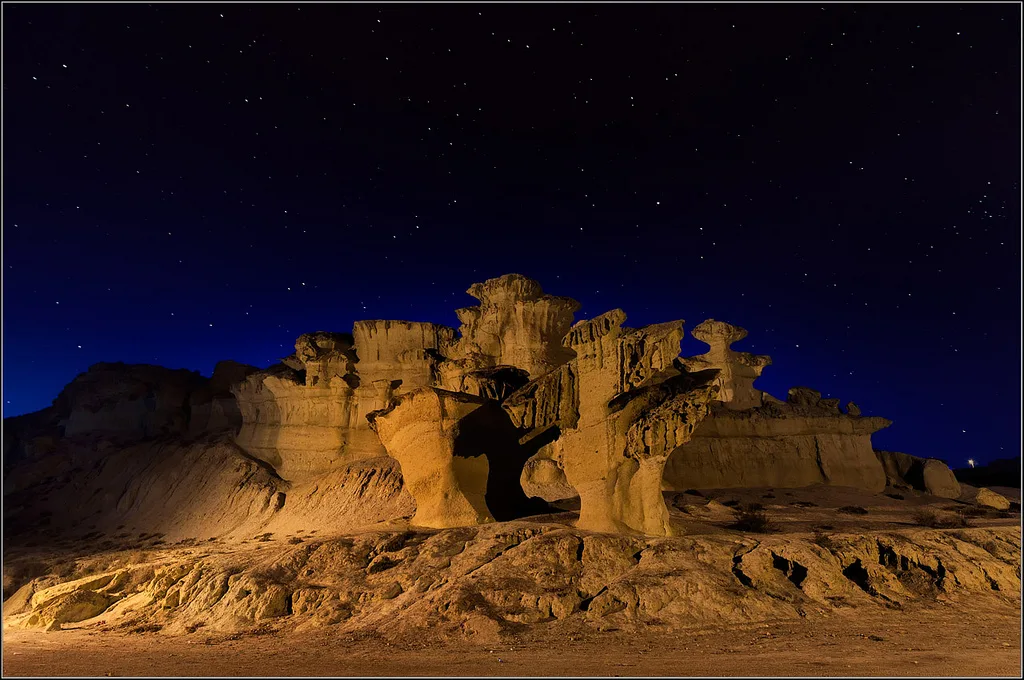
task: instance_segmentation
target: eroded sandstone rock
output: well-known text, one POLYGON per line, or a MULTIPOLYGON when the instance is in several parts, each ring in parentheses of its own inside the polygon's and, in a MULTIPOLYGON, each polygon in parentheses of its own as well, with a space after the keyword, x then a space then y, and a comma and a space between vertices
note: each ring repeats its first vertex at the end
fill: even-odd
POLYGON ((428 387, 422 387, 392 399, 387 408, 369 413, 368 420, 371 428, 376 432, 388 453, 400 463, 406 486, 416 501, 416 512, 411 521, 418 526, 444 528, 479 524, 494 521, 485 500, 489 467, 484 452, 456 452, 461 420, 487 402, 485 398, 428 387))
POLYGON ((564 472, 565 482, 579 493, 581 506, 578 527, 590 530, 657 535, 672 534, 661 490, 662 469, 672 450, 686 441, 705 414, 716 389, 710 382, 717 373, 682 374, 673 367, 683 333, 681 320, 632 330, 621 327, 626 315, 620 310, 612 310, 593 319, 575 324, 562 342, 577 355, 573 360, 515 392, 502 404, 529 440, 558 429, 557 440, 549 447, 549 455, 535 457, 530 465, 556 478, 548 459, 564 472))
POLYGON ((96 363, 69 383, 56 399, 54 406, 60 416, 65 436, 87 433, 105 433, 131 439, 169 434, 183 434, 188 428, 188 405, 190 393, 206 385, 206 380, 198 372, 181 369, 175 370, 144 364, 96 363))
POLYGON ((680 358, 681 363, 690 371, 695 371, 714 368, 720 370, 716 380, 719 390, 716 400, 726 403, 730 408, 741 410, 762 405, 762 392, 753 387, 754 381, 771 362, 770 357, 732 350, 730 346, 748 336, 748 332, 743 328, 709 318, 691 330, 691 336, 711 346, 709 351, 703 355, 680 358))
POLYGON ((539 283, 520 274, 508 274, 470 286, 467 293, 480 301, 480 305, 456 310, 460 323, 460 337, 452 346, 444 349, 445 355, 457 359, 470 359, 474 370, 504 365, 524 370, 532 379, 545 374, 571 359, 572 355, 560 342, 573 323, 573 313, 580 307, 574 299, 544 294, 539 283))
POLYGON ((216 364, 210 380, 206 386, 191 392, 189 399, 189 434, 193 436, 221 431, 237 432, 242 424, 242 417, 235 397, 231 390, 233 386, 239 384, 250 375, 259 371, 257 367, 247 365, 232 361, 221 361, 216 364))
POLYGON ((887 479, 887 483, 895 487, 903 485, 940 497, 954 499, 959 498, 962 492, 960 485, 950 468, 944 462, 934 459, 926 459, 897 452, 875 451, 876 456, 883 466, 887 479))
POLYGON ((775 487, 800 487, 821 483, 881 492, 886 486, 886 474, 871 445, 870 435, 892 423, 884 418, 855 418, 840 413, 829 404, 821 405, 801 397, 797 403, 770 403, 765 406, 739 411, 720 405, 713 406, 708 417, 698 426, 691 440, 672 453, 666 465, 665 480, 667 488, 680 491, 690 488, 775 487))

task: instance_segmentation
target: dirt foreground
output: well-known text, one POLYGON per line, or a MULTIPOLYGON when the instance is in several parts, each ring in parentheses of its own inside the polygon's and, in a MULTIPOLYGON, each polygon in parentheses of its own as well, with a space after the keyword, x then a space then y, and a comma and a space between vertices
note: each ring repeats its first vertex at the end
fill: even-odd
POLYGON ((596 632, 567 627, 535 637, 520 636, 502 644, 475 644, 459 641, 424 640, 418 643, 396 644, 364 636, 338 635, 324 630, 301 634, 211 636, 203 633, 174 637, 159 633, 131 634, 80 629, 55 632, 4 630, 3 676, 677 676, 1019 676, 1021 671, 1021 611, 1017 607, 987 604, 982 607, 934 603, 926 607, 878 613, 851 612, 845 615, 809 616, 801 620, 706 629, 689 632, 659 632, 655 628, 638 635, 621 631, 596 632))

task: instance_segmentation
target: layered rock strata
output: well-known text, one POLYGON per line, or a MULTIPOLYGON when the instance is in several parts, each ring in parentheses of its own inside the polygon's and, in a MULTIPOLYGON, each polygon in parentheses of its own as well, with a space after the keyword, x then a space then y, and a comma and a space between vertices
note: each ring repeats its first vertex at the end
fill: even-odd
POLYGON ((681 374, 671 366, 678 353, 683 331, 681 321, 633 329, 621 328, 626 316, 620 309, 574 325, 562 343, 577 355, 573 360, 520 389, 502 404, 523 431, 524 442, 545 435, 557 428, 557 439, 537 458, 548 460, 564 474, 565 483, 580 495, 579 529, 668 536, 672 533, 661 491, 662 471, 669 452, 687 440, 705 414, 716 388, 711 384, 715 371, 698 376, 681 374))

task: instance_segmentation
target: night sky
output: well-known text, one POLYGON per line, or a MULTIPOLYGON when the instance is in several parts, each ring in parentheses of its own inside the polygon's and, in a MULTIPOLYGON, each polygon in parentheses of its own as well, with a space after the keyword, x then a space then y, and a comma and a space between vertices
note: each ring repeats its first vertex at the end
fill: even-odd
MULTIPOLYGON (((454 308, 476 304, 464 291, 473 283, 514 271, 538 279, 548 293, 580 299, 579 320, 621 306, 634 326, 682 318, 689 328, 709 317, 744 326, 751 334, 735 347, 773 358, 757 385, 782 399, 791 385, 806 385, 895 421, 873 438, 877 447, 964 463, 1017 455, 1021 447, 1020 4, 956 5, 417 5, 3 4, 3 412, 6 417, 46 407, 68 381, 97 361, 151 363, 210 372, 220 358, 267 366, 292 352, 295 336, 314 330, 349 331, 357 319, 406 319, 458 325, 454 308)), ((702 353, 706 346, 687 337, 684 354, 702 353)))

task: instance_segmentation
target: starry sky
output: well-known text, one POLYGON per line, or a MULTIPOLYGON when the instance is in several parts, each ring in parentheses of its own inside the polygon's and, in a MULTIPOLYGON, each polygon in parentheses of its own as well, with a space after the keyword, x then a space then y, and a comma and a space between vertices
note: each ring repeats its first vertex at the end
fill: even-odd
MULTIPOLYGON (((874 437, 875 447, 946 459, 954 467, 1019 454, 1021 425, 1020 81, 1021 9, 1019 4, 556 5, 479 3, 470 5, 3 4, 3 396, 5 417, 44 408, 75 375, 100 360, 151 363, 209 373, 220 358, 267 366, 292 352, 296 335, 315 330, 348 331, 357 319, 406 319, 458 325, 453 309, 476 303, 464 292, 472 283, 513 271, 538 279, 547 292, 581 300, 580 319, 621 306, 633 327, 682 317, 690 327, 709 317, 744 326, 751 335, 734 347, 774 358, 757 385, 782 399, 791 385, 807 385, 895 422, 874 437)), ((706 346, 687 337, 682 352, 700 354, 706 346)))

